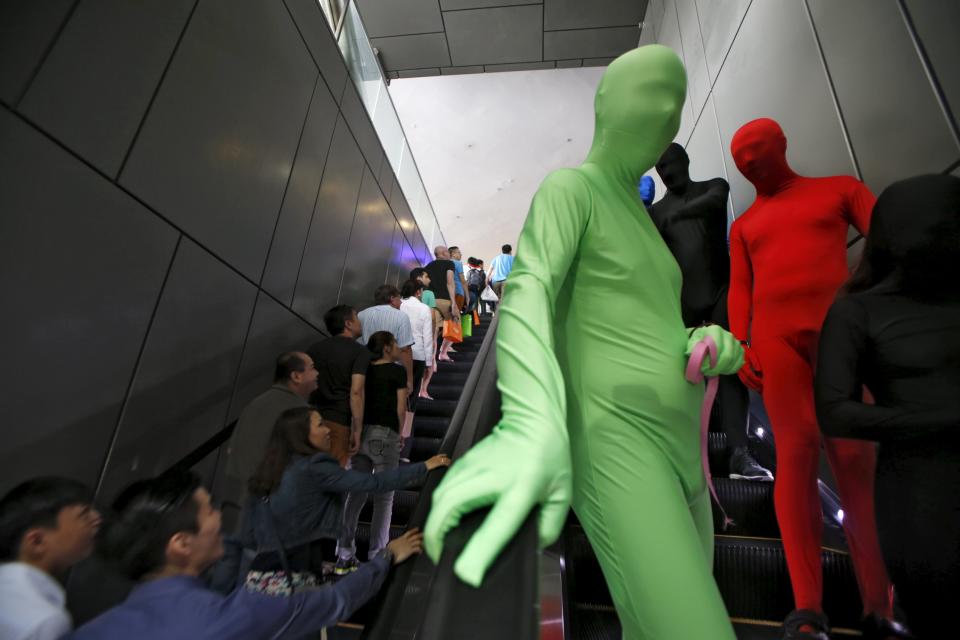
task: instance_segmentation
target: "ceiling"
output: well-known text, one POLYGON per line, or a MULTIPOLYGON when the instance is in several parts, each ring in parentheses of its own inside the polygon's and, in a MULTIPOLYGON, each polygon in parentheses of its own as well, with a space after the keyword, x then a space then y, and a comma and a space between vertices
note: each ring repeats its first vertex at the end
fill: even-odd
POLYGON ((604 68, 586 68, 463 75, 398 80, 392 83, 389 90, 447 242, 461 247, 465 256, 476 256, 488 262, 499 253, 501 244, 510 243, 515 246, 534 193, 548 172, 559 168, 576 166, 583 161, 592 141, 594 117, 593 98, 604 68))
POLYGON ((640 24, 645 13, 647 0, 355 0, 372 44, 379 52, 384 69, 390 79, 456 74, 598 66, 605 66, 615 57, 637 46, 640 35, 640 24))

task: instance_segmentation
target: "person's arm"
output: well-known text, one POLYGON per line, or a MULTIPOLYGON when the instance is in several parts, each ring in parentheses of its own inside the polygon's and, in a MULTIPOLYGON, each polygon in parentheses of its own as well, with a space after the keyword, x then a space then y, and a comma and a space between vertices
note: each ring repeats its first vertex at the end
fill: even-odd
POLYGON ((407 400, 408 394, 406 386, 398 387, 396 391, 397 397, 397 412, 400 428, 402 430, 405 424, 407 407, 407 400))
POLYGON ((223 621, 234 620, 234 625, 243 627, 242 632, 245 637, 279 638, 284 637, 304 637, 347 618, 379 591, 391 567, 392 557, 389 553, 381 553, 369 562, 362 563, 356 571, 321 588, 297 592, 288 597, 275 597, 238 588, 223 602, 224 610, 218 618, 223 621))
POLYGON ((685 203, 673 216, 673 220, 683 220, 708 217, 721 214, 726 218, 727 212, 726 205, 729 192, 729 184, 720 177, 709 181, 708 190, 703 194, 685 203))
POLYGON ((863 182, 851 177, 849 188, 844 204, 844 214, 849 223, 863 236, 868 235, 872 211, 876 201, 876 197, 863 182))
POLYGON ((401 489, 421 484, 425 478, 428 470, 427 464, 423 462, 406 465, 402 465, 397 468, 373 474, 340 468, 333 468, 328 459, 316 462, 317 471, 313 476, 317 486, 326 491, 337 493, 361 492, 366 493, 379 493, 401 489))
MULTIPOLYGON (((735 221, 731 229, 729 241, 730 248, 731 273, 728 294, 728 315, 730 331, 739 341, 749 341, 752 309, 753 272, 748 249, 742 234, 742 221, 735 221)), ((740 369, 739 376, 745 385, 752 389, 759 391, 762 387, 760 365, 750 347, 744 346, 744 356, 747 363, 740 369)))
POLYGON ((363 424, 365 400, 365 374, 353 373, 351 377, 350 402, 351 414, 350 452, 352 456, 359 450, 363 424))
POLYGON ((465 300, 468 298, 469 290, 466 277, 465 278, 466 269, 462 269, 458 274, 461 282, 462 290, 464 293, 465 300))
POLYGON ((451 304, 451 311, 454 320, 459 320, 460 314, 459 308, 456 303, 455 288, 455 282, 454 278, 455 274, 455 269, 451 269, 446 271, 446 287, 451 304))
POLYGON ((909 411, 863 403, 863 381, 861 374, 864 354, 872 347, 868 332, 868 315, 862 304, 852 297, 837 299, 829 311, 821 331, 815 381, 815 397, 818 422, 823 433, 831 437, 886 441, 902 439, 952 428, 956 426, 956 416, 933 409, 926 411, 909 411))
POLYGON ((491 563, 514 536, 531 510, 540 505, 538 522, 540 546, 546 546, 558 538, 567 515, 573 489, 564 379, 554 349, 555 303, 589 224, 592 207, 589 185, 576 169, 554 171, 544 181, 535 196, 520 237, 518 256, 510 277, 511 302, 501 307, 496 347, 500 389, 502 393, 502 418, 491 434, 473 447, 453 466, 435 492, 425 532, 425 547, 435 563, 442 553, 445 535, 470 511, 494 505, 453 566, 457 575, 470 585, 478 587, 491 563))

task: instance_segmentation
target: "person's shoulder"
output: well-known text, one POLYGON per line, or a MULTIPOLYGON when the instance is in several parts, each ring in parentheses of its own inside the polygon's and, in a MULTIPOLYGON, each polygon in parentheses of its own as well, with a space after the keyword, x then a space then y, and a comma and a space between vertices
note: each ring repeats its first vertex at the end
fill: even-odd
POLYGON ((727 180, 720 177, 716 177, 702 182, 703 184, 709 188, 716 189, 725 189, 729 191, 729 184, 727 180))
POLYGON ((836 175, 832 176, 812 177, 802 178, 818 188, 826 188, 838 192, 846 194, 865 188, 864 183, 856 177, 848 175, 836 175))
POLYGON ((580 169, 576 168, 561 168, 552 171, 547 175, 541 183, 537 193, 551 193, 556 192, 572 194, 589 194, 589 182, 580 169))

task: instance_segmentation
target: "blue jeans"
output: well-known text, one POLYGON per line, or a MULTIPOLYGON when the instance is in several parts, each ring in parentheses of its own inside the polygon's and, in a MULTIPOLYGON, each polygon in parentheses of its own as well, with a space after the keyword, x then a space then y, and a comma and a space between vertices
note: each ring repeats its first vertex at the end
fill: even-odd
MULTIPOLYGON (((352 469, 357 472, 376 473, 396 468, 399 464, 400 450, 399 433, 387 427, 378 425, 364 425, 360 450, 352 459, 352 469)), ((389 543, 389 530, 391 522, 394 491, 373 494, 373 510, 368 558, 372 558, 389 543)), ((338 559, 346 560, 354 557, 356 553, 355 535, 360 512, 367 499, 367 493, 350 493, 347 498, 344 510, 344 519, 343 528, 338 545, 338 559)))

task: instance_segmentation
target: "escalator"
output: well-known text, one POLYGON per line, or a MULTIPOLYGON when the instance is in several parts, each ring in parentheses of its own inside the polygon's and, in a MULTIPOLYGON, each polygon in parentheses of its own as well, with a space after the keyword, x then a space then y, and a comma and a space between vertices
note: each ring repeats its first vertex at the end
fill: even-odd
MULTIPOLYGON (((477 638, 611 640, 621 638, 621 629, 603 575, 585 534, 572 511, 560 540, 542 553, 537 550, 536 514, 532 512, 513 541, 501 552, 480 589, 471 588, 458 580, 452 572, 453 561, 487 513, 483 510, 467 515, 459 527, 450 532, 439 566, 422 556, 397 568, 376 601, 368 607, 361 637, 373 640, 437 640, 441 638, 477 638)), ((719 498, 736 525, 722 531, 722 517, 714 504, 715 547, 714 575, 739 639, 780 638, 780 623, 793 607, 792 592, 773 506, 773 484, 727 479, 729 454, 725 434, 712 430, 709 435, 709 460, 719 498)), ((478 332, 484 338, 470 366, 460 363, 446 370, 455 377, 437 378, 438 388, 465 379, 459 402, 450 417, 451 405, 437 405, 417 415, 415 435, 420 459, 439 450, 457 459, 490 431, 500 418, 500 397, 496 387, 495 336, 496 320, 478 332)), ((825 518, 823 550, 824 606, 837 636, 855 635, 862 609, 852 566, 837 519, 825 518)), ((432 473, 418 499, 395 505, 395 523, 422 527, 429 511, 429 499, 443 474, 432 473)), ((762 465, 774 469, 774 449, 761 407, 751 411, 751 449, 762 465)), ((836 497, 821 482, 821 497, 827 514, 836 513, 836 497)), ((436 393, 437 402, 451 402, 457 393, 453 388, 436 393)), ((472 353, 480 338, 462 349, 472 353)))

